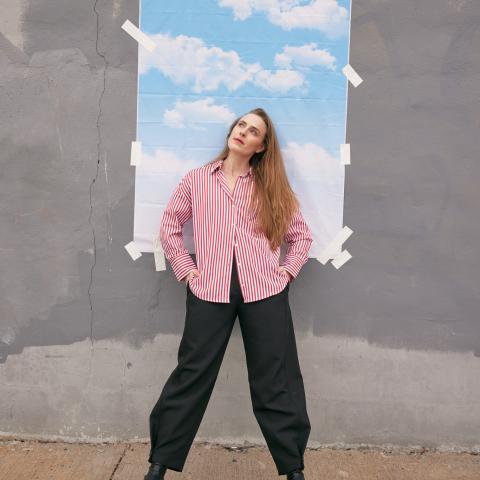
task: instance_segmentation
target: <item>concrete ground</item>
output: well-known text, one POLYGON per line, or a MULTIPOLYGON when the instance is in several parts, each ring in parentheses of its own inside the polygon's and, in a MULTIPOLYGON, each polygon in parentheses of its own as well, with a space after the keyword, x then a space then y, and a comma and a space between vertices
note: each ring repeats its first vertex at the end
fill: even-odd
MULTIPOLYGON (((142 480, 147 468, 148 444, 142 443, 104 444, 88 444, 28 441, 0 438, 0 480, 58 480, 62 479, 87 480, 142 480)), ((421 452, 400 454, 383 451, 323 449, 308 449, 305 454, 305 480, 480 480, 480 455, 465 453, 445 453, 421 452)), ((274 464, 267 449, 256 446, 227 447, 203 443, 194 443, 187 459, 183 472, 167 471, 166 480, 207 480, 226 479, 231 480, 250 479, 261 480, 286 478, 277 474, 274 464)))

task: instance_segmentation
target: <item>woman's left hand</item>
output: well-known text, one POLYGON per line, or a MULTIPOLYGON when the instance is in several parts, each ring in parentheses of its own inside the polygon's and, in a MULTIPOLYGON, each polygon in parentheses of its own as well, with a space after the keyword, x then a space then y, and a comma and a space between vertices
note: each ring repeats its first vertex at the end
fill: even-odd
POLYGON ((293 278, 293 276, 282 266, 280 266, 279 269, 280 273, 281 272, 287 273, 289 278, 289 282, 291 282, 293 278))

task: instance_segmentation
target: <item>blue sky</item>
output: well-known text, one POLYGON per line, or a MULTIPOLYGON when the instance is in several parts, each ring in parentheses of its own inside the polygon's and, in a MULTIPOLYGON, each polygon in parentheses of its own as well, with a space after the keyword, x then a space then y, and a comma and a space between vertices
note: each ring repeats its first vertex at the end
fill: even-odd
MULTIPOLYGON (((338 156, 340 143, 344 142, 346 103, 346 79, 340 69, 348 62, 348 22, 339 23, 338 34, 313 28, 292 28, 288 30, 269 21, 268 11, 252 9, 251 15, 244 19, 235 18, 235 9, 230 6, 220 6, 221 0, 188 0, 176 1, 142 0, 140 28, 155 39, 156 33, 171 37, 172 41, 180 35, 200 40, 206 49, 217 48, 224 52, 236 52, 241 62, 250 65, 257 63, 265 70, 275 72, 280 69, 289 70, 304 77, 303 84, 289 89, 267 89, 248 81, 234 89, 228 78, 216 85, 194 88, 194 80, 176 81, 154 66, 155 62, 145 51, 139 62, 153 66, 140 75, 138 136, 147 151, 158 147, 199 148, 218 149, 218 139, 222 138, 228 121, 217 123, 211 118, 207 131, 185 125, 180 128, 164 123, 165 110, 173 110, 177 101, 192 102, 208 97, 215 99, 215 105, 221 105, 238 115, 256 106, 264 107, 273 118, 282 144, 292 141, 302 144, 308 142, 318 142, 333 155, 338 156), (328 66, 320 64, 298 65, 292 62, 280 66, 275 64, 276 55, 282 54, 285 45, 296 48, 310 44, 310 51, 327 50, 333 59, 328 66)), ((349 15, 349 2, 328 0, 346 9, 349 15)), ((295 2, 304 6, 313 2, 295 2)), ((234 5, 234 1, 222 3, 234 5)))

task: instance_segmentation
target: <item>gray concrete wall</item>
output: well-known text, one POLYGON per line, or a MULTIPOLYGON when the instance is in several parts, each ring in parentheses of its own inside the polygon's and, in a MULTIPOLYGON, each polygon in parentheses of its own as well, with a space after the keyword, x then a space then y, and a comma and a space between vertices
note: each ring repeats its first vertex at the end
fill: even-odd
MULTIPOLYGON (((289 290, 312 427, 310 444, 421 446, 473 450, 480 448, 480 331, 479 314, 480 256, 478 135, 480 112, 480 2, 473 0, 353 0, 350 62, 365 79, 361 87, 349 89, 347 139, 352 149, 352 165, 346 168, 344 223, 355 231, 345 245, 354 257, 338 271, 311 258, 289 290)), ((120 27, 127 18, 138 25, 138 4, 124 1, 4 0, 0 25, 0 189, 1 200, 0 269, 0 431, 25 436, 95 440, 148 438, 148 415, 175 363, 185 315, 185 286, 175 281, 169 265, 166 272, 155 272, 152 253, 133 262, 124 249, 133 236, 134 168, 129 165, 130 142, 135 138, 137 45, 120 27)), ((197 438, 215 441, 264 441, 251 409, 243 347, 237 322, 213 394, 197 438)))

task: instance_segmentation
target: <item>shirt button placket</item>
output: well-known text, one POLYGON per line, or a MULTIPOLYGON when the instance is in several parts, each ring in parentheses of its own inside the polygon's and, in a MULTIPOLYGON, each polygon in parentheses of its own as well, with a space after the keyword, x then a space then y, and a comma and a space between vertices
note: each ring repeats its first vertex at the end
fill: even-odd
MULTIPOLYGON (((235 204, 233 204, 233 214, 234 218, 232 226, 233 226, 234 230, 234 247, 238 247, 238 244, 236 240, 236 234, 235 230, 236 224, 236 215, 237 209, 235 204)), ((238 255, 236 255, 237 266, 241 265, 239 261, 238 260, 238 255)))

